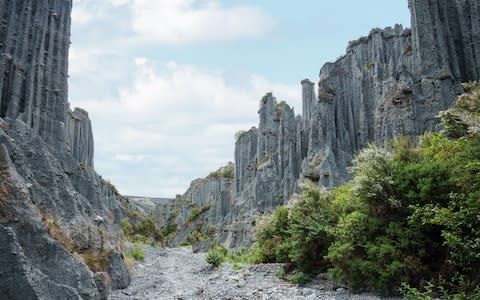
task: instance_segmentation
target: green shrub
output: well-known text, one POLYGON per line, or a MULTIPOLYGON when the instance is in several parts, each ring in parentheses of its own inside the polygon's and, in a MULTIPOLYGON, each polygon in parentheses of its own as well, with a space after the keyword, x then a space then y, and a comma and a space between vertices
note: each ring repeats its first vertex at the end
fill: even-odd
POLYGON ((291 208, 280 207, 271 215, 265 216, 257 221, 257 240, 249 255, 257 262, 281 262, 289 264, 287 270, 295 270, 292 276, 296 283, 328 268, 335 278, 347 284, 354 290, 374 289, 385 294, 395 294, 403 285, 402 292, 409 297, 428 297, 434 294, 453 299, 464 299, 478 295, 480 278, 478 270, 480 263, 480 184, 480 137, 476 135, 451 140, 439 134, 425 134, 420 141, 420 146, 416 147, 406 138, 400 138, 390 142, 388 149, 371 145, 356 156, 351 169, 353 177, 352 181, 331 191, 322 190, 312 183, 304 183, 300 195, 291 200, 291 208))
POLYGON ((275 273, 276 277, 280 278, 281 279, 286 280, 287 278, 287 274, 284 268, 283 267, 281 268, 275 273))
POLYGON ((290 281, 295 284, 304 285, 308 283, 312 280, 312 277, 309 275, 302 272, 296 272, 291 276, 290 281))
POLYGON ((186 235, 184 242, 182 242, 182 246, 191 245, 194 243, 198 241, 204 241, 208 240, 208 237, 201 231, 201 227, 192 231, 186 235))
POLYGON ((209 249, 206 256, 206 260, 207 262, 215 267, 219 267, 224 262, 225 258, 221 250, 216 247, 212 247, 214 248, 209 249))
POLYGON ((208 203, 206 204, 200 208, 196 206, 193 207, 187 219, 186 223, 189 223, 195 220, 203 213, 208 210, 212 207, 212 203, 208 203))
POLYGON ((233 179, 234 178, 233 169, 229 168, 223 168, 220 175, 221 177, 229 179, 233 179))
POLYGON ((240 130, 236 132, 234 136, 235 142, 236 142, 242 137, 246 134, 246 131, 242 130, 240 130))
MULTIPOLYGON (((480 299, 480 217, 480 107, 480 89, 477 82, 465 86, 467 93, 459 98, 454 107, 441 116, 445 134, 427 133, 420 138, 419 146, 415 146, 407 137, 401 137, 391 141, 387 148, 371 144, 357 154, 350 169, 353 178, 350 182, 331 191, 321 189, 311 182, 304 183, 300 194, 291 200, 290 208, 280 207, 273 214, 262 217, 257 223, 257 240, 248 255, 258 262, 287 262, 287 270, 292 271, 291 279, 295 282, 302 283, 328 267, 333 277, 347 284, 354 290, 374 289, 385 294, 403 293, 406 299, 427 299, 440 295, 447 299, 480 299)), ((279 275, 288 276, 284 270, 279 275)))
POLYGON ((433 285, 429 284, 424 288, 424 292, 419 291, 417 288, 414 288, 409 285, 403 282, 399 290, 400 292, 403 296, 405 300, 432 300, 432 291, 433 285))
POLYGON ((370 70, 371 69, 375 66, 375 63, 370 61, 371 62, 367 62, 364 66, 365 68, 370 70))
POLYGON ((137 224, 131 223, 130 219, 126 218, 121 220, 120 226, 127 240, 128 240, 134 243, 138 243, 149 244, 153 246, 156 246, 162 243, 165 239, 162 230, 158 228, 152 219, 146 217, 140 216, 136 216, 135 218, 138 223, 137 224))
POLYGON ((121 220, 121 222, 120 226, 124 234, 124 235, 128 237, 128 236, 132 235, 133 231, 133 227, 128 218, 125 218, 121 220))
POLYGON ((252 264, 260 261, 255 257, 255 249, 252 247, 240 249, 235 251, 231 251, 226 248, 223 246, 221 246, 221 250, 225 257, 225 261, 235 263, 248 264, 252 264))
POLYGON ((412 55, 413 51, 413 47, 412 44, 409 44, 405 47, 404 51, 404 55, 408 56, 412 55))
POLYGON ((267 103, 268 97, 272 96, 272 92, 268 92, 260 99, 259 104, 259 109, 260 109, 267 103))
POLYGON ((256 228, 257 233, 256 238, 255 255, 257 259, 257 262, 271 263, 276 262, 289 262, 288 254, 285 250, 285 245, 289 236, 288 230, 288 209, 285 207, 277 207, 273 215, 267 215, 258 220, 256 228))
POLYGON ((283 112, 284 108, 285 110, 286 102, 284 101, 280 101, 282 102, 276 103, 275 108, 276 112, 279 113, 283 112))
MULTIPOLYGON (((209 173, 209 175, 205 178, 210 179, 212 178, 217 179, 222 178, 233 179, 234 177, 232 164, 228 164, 227 166, 223 167, 218 170, 214 172, 209 173)), ((242 135, 245 133, 244 131, 242 135)), ((238 137, 239 139, 240 137, 240 136, 238 137)), ((236 137, 237 138, 237 134, 236 137)))

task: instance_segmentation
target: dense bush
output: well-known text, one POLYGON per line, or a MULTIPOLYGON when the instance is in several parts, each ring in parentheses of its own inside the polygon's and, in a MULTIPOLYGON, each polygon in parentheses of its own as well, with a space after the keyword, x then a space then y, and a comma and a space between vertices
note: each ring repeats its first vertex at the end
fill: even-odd
POLYGON ((203 213, 208 210, 212 207, 212 203, 208 203, 201 207, 199 207, 195 205, 193 206, 191 211, 188 217, 187 218, 186 223, 189 223, 195 220, 203 213))
POLYGON ((212 266, 217 267, 221 266, 224 261, 225 263, 225 259, 228 253, 228 250, 222 245, 220 246, 215 243, 213 243, 209 249, 207 253, 206 258, 207 263, 211 264, 212 266))
POLYGON ((263 218, 258 223, 257 241, 254 247, 256 261, 289 263, 291 269, 303 279, 328 267, 334 277, 346 283, 354 290, 375 289, 386 294, 397 293, 400 289, 407 299, 430 299, 434 295, 457 299, 480 299, 480 156, 480 83, 472 83, 465 86, 469 93, 461 96, 453 108, 442 114, 443 134, 427 133, 422 136, 417 147, 407 138, 401 136, 384 147, 372 145, 360 151, 354 160, 351 169, 353 177, 350 182, 331 191, 322 190, 312 183, 305 183, 302 187, 302 192, 293 202, 290 209, 283 207, 277 209, 274 214, 263 218))
POLYGON ((467 296, 478 292, 480 251, 480 137, 472 135, 451 141, 440 134, 428 133, 421 138, 419 147, 414 147, 405 137, 394 140, 387 149, 372 145, 357 154, 351 169, 353 176, 352 181, 331 191, 320 189, 312 183, 302 184, 303 191, 293 202, 290 209, 281 206, 271 215, 259 220, 255 255, 257 261, 289 263, 304 278, 328 268, 334 277, 346 283, 354 290, 373 288, 385 294, 397 293, 402 284, 404 292, 421 295, 432 292, 467 296))
POLYGON ((288 262, 288 257, 284 249, 284 245, 289 236, 288 229, 288 209, 284 207, 278 207, 273 215, 266 215, 257 221, 256 229, 257 229, 255 253, 255 262, 266 262, 270 263, 277 262, 288 262))
POLYGON ((157 245, 157 243, 162 243, 164 240, 164 236, 162 230, 158 228, 151 218, 142 217, 138 223, 132 223, 128 218, 122 219, 120 226, 125 236, 129 241, 133 242, 149 244, 153 246, 157 245))
POLYGON ((165 224, 162 226, 161 230, 166 242, 167 243, 171 241, 176 237, 178 229, 177 227, 176 220, 180 213, 180 210, 176 210, 171 212, 170 213, 165 224))

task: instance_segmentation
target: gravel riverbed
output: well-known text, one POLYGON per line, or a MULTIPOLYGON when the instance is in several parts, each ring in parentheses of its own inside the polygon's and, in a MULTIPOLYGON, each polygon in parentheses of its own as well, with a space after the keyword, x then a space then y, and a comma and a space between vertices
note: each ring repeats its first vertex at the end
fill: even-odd
POLYGON ((144 245, 145 259, 142 263, 137 262, 131 270, 132 278, 132 283, 127 289, 114 291, 109 297, 110 300, 117 299, 174 299, 178 300, 203 299, 326 299, 355 299, 359 300, 390 299, 395 298, 382 298, 369 293, 359 294, 352 294, 344 287, 321 276, 305 286, 294 285, 278 278, 274 275, 281 266, 277 264, 247 265, 238 270, 234 269, 232 264, 225 263, 222 267, 215 269, 209 266, 205 260, 205 253, 194 253, 188 248, 171 248, 159 249, 144 245))

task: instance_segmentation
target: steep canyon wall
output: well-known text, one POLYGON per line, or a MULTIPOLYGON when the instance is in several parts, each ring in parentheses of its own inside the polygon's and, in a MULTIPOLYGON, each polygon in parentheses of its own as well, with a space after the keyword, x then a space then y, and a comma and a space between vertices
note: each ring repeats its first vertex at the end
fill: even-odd
POLYGON ((317 94, 314 83, 307 79, 302 81, 302 116, 296 116, 293 110, 285 103, 278 103, 272 94, 266 94, 261 100, 258 128, 253 128, 241 135, 236 142, 235 149, 234 181, 231 206, 219 234, 220 240, 232 247, 240 247, 253 241, 251 229, 256 217, 285 203, 298 188, 298 181, 307 178, 322 186, 330 188, 347 181, 351 177, 347 170, 356 152, 371 142, 381 144, 397 135, 405 135, 415 139, 424 132, 439 130, 438 114, 452 105, 457 96, 464 91, 460 83, 480 79, 480 3, 476 0, 408 0, 411 13, 412 29, 405 29, 400 25, 383 29, 374 29, 366 36, 349 43, 345 54, 333 63, 327 63, 320 69, 317 94))
POLYGON ((68 100, 68 53, 70 45, 70 33, 72 0, 0 0, 0 212, 0 299, 98 299, 107 297, 107 289, 125 287, 129 282, 128 271, 122 259, 123 243, 119 224, 125 213, 120 203, 121 197, 111 185, 96 174, 93 168, 93 137, 91 123, 87 112, 81 109, 70 110, 68 100), (99 267, 88 267, 86 263, 90 257, 105 257, 99 267))

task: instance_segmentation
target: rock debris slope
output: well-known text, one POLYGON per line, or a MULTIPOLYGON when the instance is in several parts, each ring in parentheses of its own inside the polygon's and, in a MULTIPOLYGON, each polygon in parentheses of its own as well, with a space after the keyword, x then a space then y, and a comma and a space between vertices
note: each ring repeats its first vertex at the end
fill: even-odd
POLYGON ((233 191, 226 219, 219 232, 220 240, 232 247, 248 245, 252 240, 251 226, 257 216, 287 202, 290 196, 297 191, 297 182, 304 178, 309 178, 321 186, 330 187, 343 183, 349 179, 348 168, 356 152, 370 142, 381 144, 387 139, 400 135, 416 138, 425 131, 438 130, 438 113, 450 107, 458 95, 462 93, 461 83, 480 79, 480 2, 476 0, 408 0, 411 13, 412 29, 405 29, 400 25, 383 29, 375 28, 366 36, 349 43, 345 54, 333 63, 326 63, 320 70, 316 94, 314 83, 307 79, 302 81, 302 116, 295 116, 293 109, 283 102, 278 103, 272 94, 267 94, 261 99, 259 113, 259 126, 241 134, 236 141, 233 191))
POLYGON ((121 197, 111 184, 99 177, 93 169, 93 138, 91 124, 87 112, 81 109, 70 110, 68 102, 68 53, 69 52, 72 0, 0 0, 0 249, 0 299, 104 299, 109 288, 125 288, 130 282, 128 271, 122 259, 122 234, 118 224, 125 215, 120 203, 121 197))

